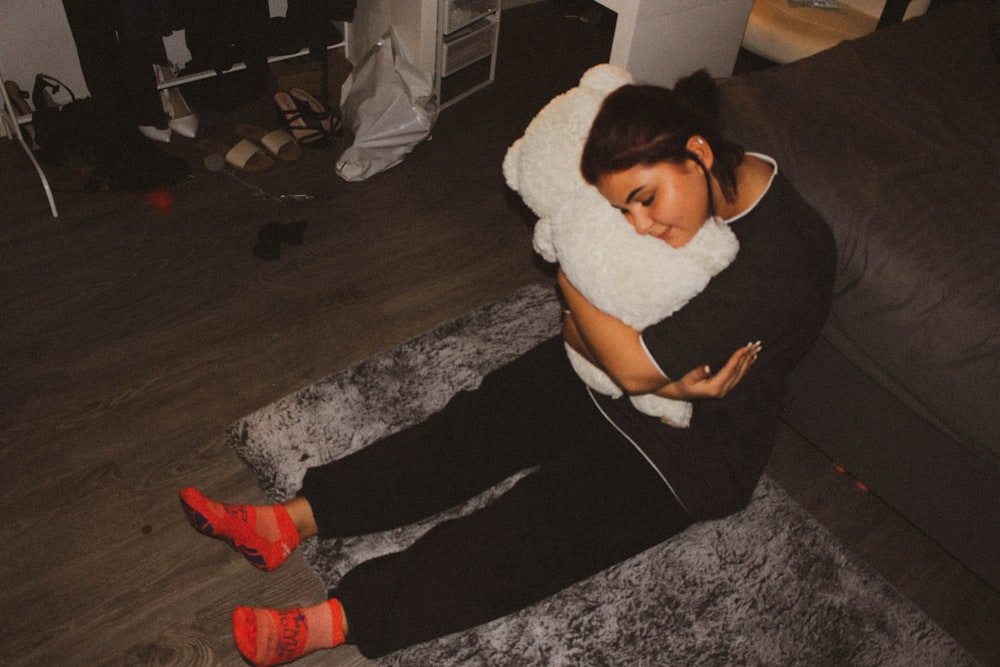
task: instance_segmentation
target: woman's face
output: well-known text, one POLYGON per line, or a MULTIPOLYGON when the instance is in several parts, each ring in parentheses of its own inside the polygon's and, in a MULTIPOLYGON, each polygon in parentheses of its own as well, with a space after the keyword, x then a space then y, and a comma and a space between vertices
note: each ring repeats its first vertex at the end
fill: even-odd
POLYGON ((649 165, 637 165, 625 170, 604 175, 597 183, 597 189, 611 204, 621 211, 637 233, 658 238, 678 249, 693 238, 708 217, 708 190, 704 173, 694 161, 688 160, 682 165, 666 162, 649 165))

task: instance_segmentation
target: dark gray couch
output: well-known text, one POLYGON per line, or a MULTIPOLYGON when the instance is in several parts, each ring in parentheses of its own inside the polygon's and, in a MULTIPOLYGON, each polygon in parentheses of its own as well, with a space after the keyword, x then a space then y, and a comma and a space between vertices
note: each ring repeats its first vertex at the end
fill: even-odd
POLYGON ((840 257, 834 307, 822 340, 794 374, 785 420, 988 582, 1000 590, 1000 75, 994 33, 1000 12, 996 1, 953 2, 920 18, 885 29, 792 64, 733 77, 722 82, 727 130, 749 149, 768 153, 829 223, 837 239, 840 257))

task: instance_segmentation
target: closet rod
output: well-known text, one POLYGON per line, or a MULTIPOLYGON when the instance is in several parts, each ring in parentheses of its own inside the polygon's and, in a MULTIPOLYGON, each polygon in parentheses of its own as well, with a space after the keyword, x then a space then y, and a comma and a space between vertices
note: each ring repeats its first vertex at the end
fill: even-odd
MULTIPOLYGON (((231 67, 221 72, 214 70, 207 70, 184 75, 164 82, 158 83, 157 88, 160 90, 184 84, 213 77, 219 75, 223 75, 247 69, 245 63, 237 63, 231 67)), ((307 55, 311 52, 309 48, 304 48, 294 53, 271 56, 268 56, 267 60, 268 64, 301 56, 307 55)), ((327 45, 327 50, 344 47, 346 52, 346 47, 347 43, 346 38, 335 44, 327 45)))

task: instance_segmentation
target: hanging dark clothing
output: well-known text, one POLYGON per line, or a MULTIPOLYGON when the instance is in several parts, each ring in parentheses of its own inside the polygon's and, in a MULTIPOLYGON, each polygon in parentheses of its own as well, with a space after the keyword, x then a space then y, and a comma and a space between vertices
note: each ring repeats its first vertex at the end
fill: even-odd
POLYGON ((165 127, 167 119, 158 95, 153 63, 166 64, 166 57, 162 36, 167 29, 166 8, 163 0, 62 0, 76 46, 82 72, 91 96, 114 116, 133 126, 145 125, 165 127))

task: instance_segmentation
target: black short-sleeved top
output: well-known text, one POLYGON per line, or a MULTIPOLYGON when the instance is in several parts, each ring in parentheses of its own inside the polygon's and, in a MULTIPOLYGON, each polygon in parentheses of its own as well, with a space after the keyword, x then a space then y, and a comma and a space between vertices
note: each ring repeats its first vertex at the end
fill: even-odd
POLYGON ((678 379, 701 364, 720 369, 737 348, 750 342, 762 340, 763 350, 756 364, 726 398, 695 401, 690 428, 673 428, 635 410, 627 398, 613 399, 592 393, 597 404, 611 422, 640 449, 691 515, 700 519, 723 517, 747 505, 771 452, 780 417, 787 375, 816 340, 829 311, 836 263, 836 247, 830 228, 775 167, 775 175, 767 191, 753 207, 729 222, 741 245, 734 261, 711 280, 704 290, 676 313, 642 332, 642 340, 650 356, 667 377, 678 379))

